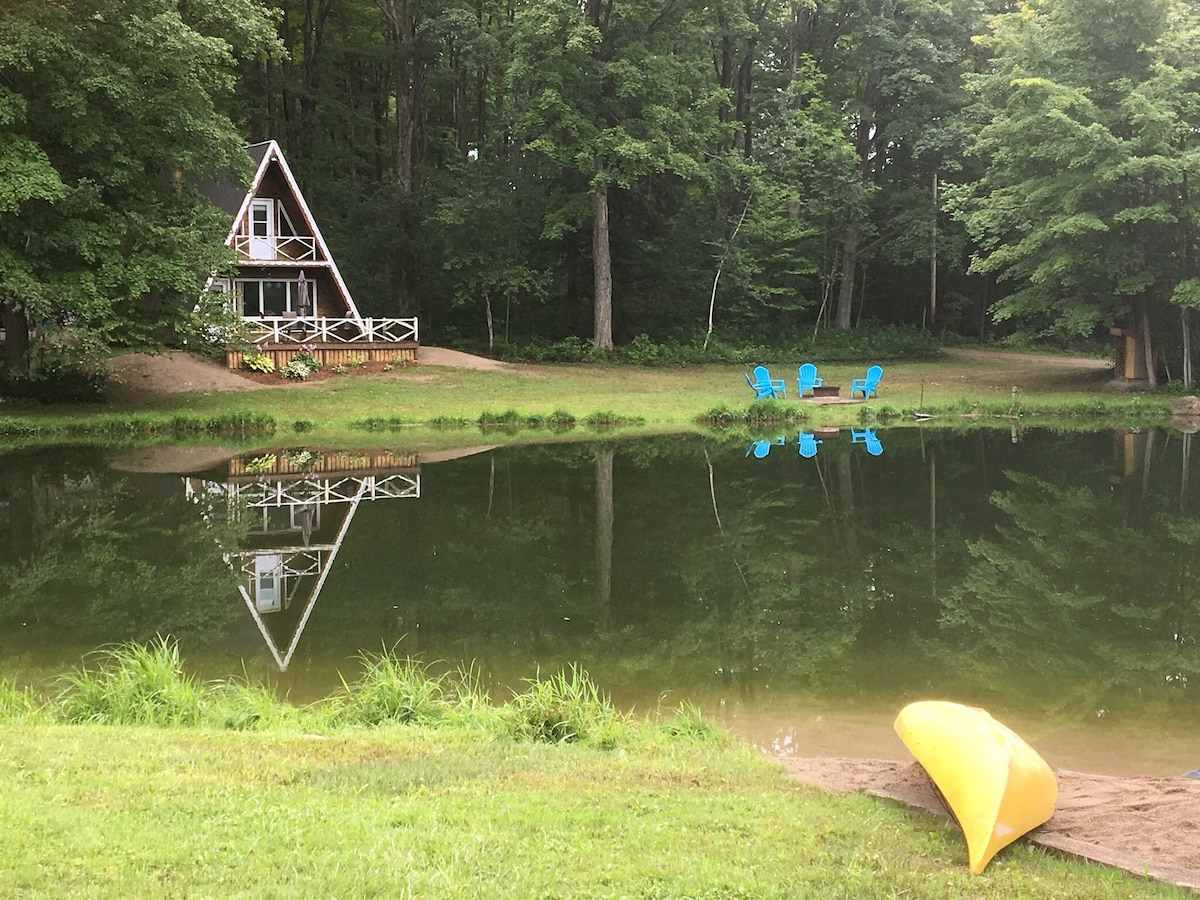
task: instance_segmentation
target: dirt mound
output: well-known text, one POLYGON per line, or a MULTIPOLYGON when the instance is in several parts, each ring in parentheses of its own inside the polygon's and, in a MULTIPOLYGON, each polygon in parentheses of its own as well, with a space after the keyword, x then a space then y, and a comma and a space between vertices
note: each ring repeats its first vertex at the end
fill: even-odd
MULTIPOLYGON (((129 353, 113 357, 108 366, 113 382, 109 397, 115 405, 135 405, 158 396, 184 392, 246 391, 279 386, 299 387, 319 381, 330 376, 329 369, 319 370, 303 382, 285 381, 276 373, 266 374, 229 369, 221 362, 204 360, 182 351, 167 351, 159 354, 129 353)), ((459 351, 433 347, 419 347, 417 355, 417 364, 494 371, 510 368, 505 363, 459 351)), ((366 364, 360 374, 373 374, 381 369, 382 364, 366 364)))
POLYGON ((260 386, 236 371, 230 370, 220 363, 202 360, 182 351, 170 351, 159 354, 131 353, 113 357, 109 362, 108 368, 113 380, 111 396, 115 402, 130 401, 157 395, 185 392, 238 391, 253 390, 260 386))

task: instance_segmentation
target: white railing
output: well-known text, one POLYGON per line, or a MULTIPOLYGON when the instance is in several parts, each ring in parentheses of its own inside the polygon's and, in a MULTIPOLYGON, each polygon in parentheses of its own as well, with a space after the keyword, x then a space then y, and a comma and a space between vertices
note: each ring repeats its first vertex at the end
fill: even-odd
POLYGON ((316 242, 314 237, 288 236, 260 237, 239 234, 235 236, 234 248, 241 258, 257 260, 315 261, 317 257, 316 242))
POLYGON ((226 489, 231 497, 246 503, 251 508, 265 508, 316 504, 323 505, 361 500, 420 498, 420 475, 394 474, 385 476, 372 475, 331 479, 318 477, 289 482, 269 482, 227 485, 226 489))
POLYGON ((241 560, 241 573, 251 580, 258 574, 255 560, 261 556, 278 556, 280 560, 279 565, 273 570, 285 579, 293 579, 304 576, 320 574, 324 568, 324 558, 337 549, 330 544, 304 547, 286 548, 274 548, 263 550, 242 551, 235 555, 241 560))
POLYGON ((391 343, 418 340, 417 318, 370 318, 364 319, 305 316, 247 316, 243 319, 250 325, 255 342, 298 343, 391 343))

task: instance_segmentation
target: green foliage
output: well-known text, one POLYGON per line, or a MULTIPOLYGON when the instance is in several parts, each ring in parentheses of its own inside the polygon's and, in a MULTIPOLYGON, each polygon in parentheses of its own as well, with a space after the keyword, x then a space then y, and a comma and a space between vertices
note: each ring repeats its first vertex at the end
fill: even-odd
POLYGON ((302 362, 293 358, 286 363, 280 370, 281 376, 290 380, 305 380, 312 371, 309 367, 302 362))
POLYGON ((283 377, 294 380, 304 380, 311 374, 321 368, 321 362, 310 352, 302 350, 291 357, 279 372, 283 377))
POLYGON ((725 429, 738 426, 762 426, 766 425, 803 423, 809 421, 810 413, 807 409, 786 401, 766 400, 752 403, 743 409, 732 408, 726 405, 721 405, 710 409, 697 418, 698 423, 709 427, 725 429))
POLYGON ((280 701, 275 691, 268 686, 252 684, 247 681, 225 680, 207 686, 202 724, 209 727, 235 731, 278 730, 294 727, 302 717, 299 709, 280 701))
POLYGON ((1172 15, 1152 0, 1098 0, 1090 4, 1055 2, 998 16, 983 45, 992 52, 993 64, 971 80, 980 99, 983 122, 972 152, 983 164, 977 179, 948 192, 951 207, 978 243, 972 270, 996 275, 1008 288, 995 306, 996 318, 1017 320, 1040 334, 1085 335, 1132 318, 1148 327, 1160 350, 1180 353, 1163 336, 1179 327, 1175 303, 1187 308, 1196 300, 1191 260, 1197 222, 1189 198, 1188 173, 1199 145, 1192 125, 1198 98, 1193 63, 1178 54, 1180 44, 1195 44, 1196 12, 1180 8, 1172 15))
POLYGON ((584 422, 587 427, 594 430, 601 430, 641 424, 643 420, 637 417, 625 416, 612 411, 596 411, 585 417, 584 422))
MULTIPOLYGON (((702 337, 685 340, 667 339, 658 343, 645 334, 640 334, 627 344, 618 347, 609 357, 613 362, 644 367, 683 366, 725 363, 750 365, 769 357, 805 358, 818 363, 856 362, 873 363, 883 360, 915 360, 936 358, 940 352, 940 343, 936 338, 917 329, 882 326, 865 326, 851 331, 827 329, 820 331, 814 340, 810 335, 799 339, 794 333, 780 333, 771 343, 717 337, 709 341, 706 348, 702 337)), ((551 345, 536 341, 526 344, 509 344, 504 349, 505 359, 533 362, 586 362, 595 355, 588 346, 574 338, 551 345)))
POLYGON ((276 370, 275 364, 272 357, 267 354, 260 351, 251 351, 243 354, 242 364, 244 368, 261 373, 270 373, 276 370))
POLYGON ((214 292, 203 292, 195 309, 187 312, 175 328, 177 341, 188 350, 208 359, 223 359, 227 349, 246 348, 251 347, 251 333, 245 320, 230 301, 228 295, 214 292))
POLYGON ((56 328, 46 326, 37 332, 37 339, 31 344, 28 365, 24 373, 13 373, 11 377, 0 379, 0 394, 15 398, 30 399, 49 404, 100 402, 104 399, 109 385, 109 377, 105 366, 109 351, 97 332, 82 327, 56 328))
MULTIPOLYGON (((17 178, 0 199, 0 298, 38 339, 69 324, 71 331, 94 333, 104 342, 143 343, 159 328, 181 323, 206 277, 231 261, 224 242, 229 220, 200 195, 196 185, 246 170, 242 135, 223 111, 232 96, 240 56, 253 57, 277 47, 272 21, 264 8, 247 0, 202 0, 182 6, 167 0, 65 0, 53 3, 8 3, 0 14, 0 84, 0 119, 7 135, 0 143, 0 170, 17 178)), ((9 377, 25 378, 28 360, 11 359, 9 377)))

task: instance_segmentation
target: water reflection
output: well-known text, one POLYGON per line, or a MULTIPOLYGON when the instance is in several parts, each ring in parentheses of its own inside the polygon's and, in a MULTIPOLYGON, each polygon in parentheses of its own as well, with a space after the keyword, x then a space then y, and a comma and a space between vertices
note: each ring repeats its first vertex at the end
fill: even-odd
MULTIPOLYGON (((836 439, 840 432, 838 428, 824 428, 810 432, 800 431, 797 437, 798 455, 809 460, 818 454, 818 446, 828 439, 836 439)), ((873 456, 883 455, 882 441, 873 427, 863 429, 850 429, 851 444, 863 444, 867 453, 873 456)), ((767 458, 773 446, 788 446, 788 435, 780 435, 773 439, 759 439, 752 442, 746 448, 745 456, 760 459, 767 458)))
POLYGON ((0 675, 35 682, 78 663, 80 653, 106 642, 174 634, 206 675, 275 670, 280 688, 300 703, 335 689, 356 652, 393 646, 450 664, 477 662, 499 699, 536 673, 579 662, 626 708, 690 700, 783 751, 808 754, 850 734, 849 713, 888 728, 898 706, 918 697, 946 697, 983 705, 1044 741, 1070 731, 1077 747, 1137 731, 1158 741, 1199 728, 1196 574, 1200 529, 1189 436, 1165 430, 1070 435, 1039 431, 950 432, 864 429, 809 431, 820 453, 801 461, 799 437, 764 437, 765 450, 694 439, 517 447, 440 460, 397 452, 340 453, 305 447, 117 471, 93 448, 0 455, 0 675))
POLYGON ((224 480, 184 477, 185 496, 207 506, 209 522, 216 507, 222 508, 228 521, 245 523, 244 548, 224 555, 241 577, 238 592, 280 671, 286 672, 361 502, 420 498, 420 476, 415 455, 399 456, 383 450, 353 454, 295 448, 229 460, 224 480))

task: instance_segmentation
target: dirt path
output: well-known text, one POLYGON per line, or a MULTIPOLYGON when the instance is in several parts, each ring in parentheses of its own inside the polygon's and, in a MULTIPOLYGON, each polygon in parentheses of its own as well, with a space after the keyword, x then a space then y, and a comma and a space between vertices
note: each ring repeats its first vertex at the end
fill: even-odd
POLYGON ((943 352, 954 359, 1007 363, 1019 362, 1025 364, 1050 368, 1063 368, 1097 370, 1111 368, 1113 364, 1111 360, 1076 357, 1014 353, 966 348, 946 348, 943 352))

